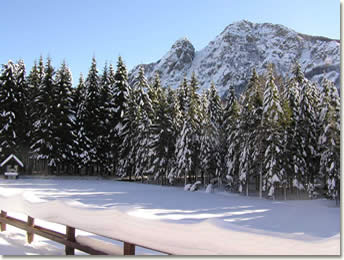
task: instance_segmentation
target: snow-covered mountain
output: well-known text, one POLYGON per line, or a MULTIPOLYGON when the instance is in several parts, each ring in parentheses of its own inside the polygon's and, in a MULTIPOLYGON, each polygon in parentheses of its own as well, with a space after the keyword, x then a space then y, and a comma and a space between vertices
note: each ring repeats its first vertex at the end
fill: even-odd
MULTIPOLYGON (((222 96, 231 84, 240 92, 244 88, 255 66, 258 73, 266 73, 266 66, 270 63, 274 63, 278 74, 285 75, 289 73, 295 61, 299 62, 307 78, 315 82, 320 82, 324 76, 336 83, 338 88, 340 84, 340 41, 316 36, 301 34, 281 25, 266 23, 259 24, 244 20, 230 25, 203 49, 196 51, 191 42, 185 38, 176 41, 168 52, 159 61, 148 64, 143 64, 147 78, 151 81, 156 71, 159 71, 163 85, 177 88, 185 75, 189 78, 194 71, 199 81, 200 90, 209 88, 212 80, 222 96)), ((140 64, 130 72, 129 81, 133 80, 138 71, 140 64)))

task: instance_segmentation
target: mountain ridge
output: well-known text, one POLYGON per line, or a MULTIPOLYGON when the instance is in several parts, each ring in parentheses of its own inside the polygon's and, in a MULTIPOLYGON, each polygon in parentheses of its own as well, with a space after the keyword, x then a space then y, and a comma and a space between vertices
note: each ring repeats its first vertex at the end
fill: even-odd
POLYGON ((185 75, 189 78, 194 71, 199 81, 200 89, 208 89, 213 80, 220 94, 224 94, 230 85, 234 86, 238 92, 242 91, 246 85, 253 68, 256 68, 258 73, 264 73, 267 65, 271 63, 275 64, 276 72, 284 76, 288 76, 294 63, 298 61, 306 76, 311 80, 319 84, 324 76, 333 81, 339 88, 340 82, 340 41, 321 36, 315 36, 299 33, 285 26, 271 23, 253 23, 246 20, 242 20, 226 26, 222 32, 218 35, 203 48, 197 51, 190 41, 185 37, 178 39, 164 56, 157 61, 147 64, 140 64, 134 67, 129 74, 129 82, 133 81, 140 65, 144 67, 147 78, 151 81, 155 73, 159 72, 162 84, 174 88, 178 87, 185 75))

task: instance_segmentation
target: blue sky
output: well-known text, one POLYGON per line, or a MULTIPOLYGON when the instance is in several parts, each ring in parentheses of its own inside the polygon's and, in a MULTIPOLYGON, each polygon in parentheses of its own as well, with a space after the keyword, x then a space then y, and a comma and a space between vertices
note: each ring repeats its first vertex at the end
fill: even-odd
POLYGON ((229 24, 244 19, 254 22, 266 22, 282 24, 302 33, 324 36, 336 39, 340 39, 340 1, 336 0, 91 0, 2 0, 1 4, 0 43, 0 63, 5 63, 10 59, 16 61, 23 58, 28 71, 41 54, 44 57, 51 56, 53 63, 57 68, 65 58, 73 73, 74 82, 78 82, 79 72, 87 74, 93 54, 96 58, 98 63, 98 68, 101 72, 106 62, 116 64, 118 55, 122 56, 129 69, 140 63, 154 62, 163 56, 178 38, 187 37, 198 50, 204 47, 220 33, 229 24))

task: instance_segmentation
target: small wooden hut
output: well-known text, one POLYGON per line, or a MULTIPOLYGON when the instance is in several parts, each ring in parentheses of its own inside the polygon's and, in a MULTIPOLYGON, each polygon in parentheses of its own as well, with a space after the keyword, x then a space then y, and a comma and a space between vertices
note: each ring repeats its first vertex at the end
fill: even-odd
POLYGON ((10 154, 5 160, 1 162, 0 167, 0 168, 4 169, 1 171, 5 173, 4 174, 5 178, 10 178, 17 179, 19 175, 20 169, 24 169, 24 165, 22 161, 17 158, 14 154, 10 154))

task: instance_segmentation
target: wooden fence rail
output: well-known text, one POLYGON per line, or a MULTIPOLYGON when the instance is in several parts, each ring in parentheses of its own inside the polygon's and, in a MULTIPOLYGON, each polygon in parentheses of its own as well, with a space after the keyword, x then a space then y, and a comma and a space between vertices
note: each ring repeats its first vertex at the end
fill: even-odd
MULTIPOLYGON (((98 249, 87 246, 77 242, 75 234, 76 229, 74 227, 66 226, 66 235, 34 224, 34 218, 29 216, 27 222, 8 216, 6 211, 2 210, 0 216, 0 224, 1 232, 6 230, 6 226, 7 224, 26 231, 27 233, 27 242, 32 243, 34 239, 34 234, 41 236, 61 244, 65 245, 65 255, 75 255, 75 249, 79 250, 92 255, 109 255, 109 254, 98 249)), ((135 255, 135 247, 136 245, 126 241, 120 241, 123 242, 123 251, 122 255, 135 255)), ((152 250, 159 252, 166 253, 156 249, 148 248, 152 250)))

